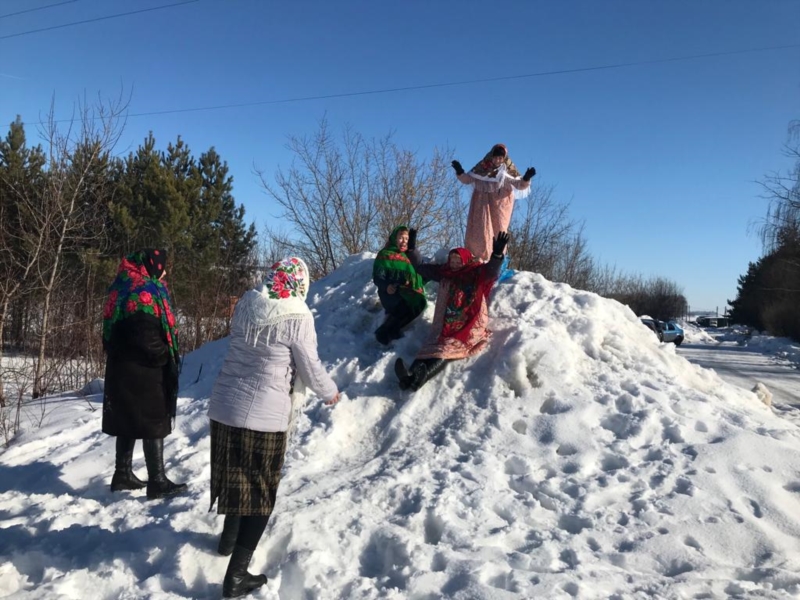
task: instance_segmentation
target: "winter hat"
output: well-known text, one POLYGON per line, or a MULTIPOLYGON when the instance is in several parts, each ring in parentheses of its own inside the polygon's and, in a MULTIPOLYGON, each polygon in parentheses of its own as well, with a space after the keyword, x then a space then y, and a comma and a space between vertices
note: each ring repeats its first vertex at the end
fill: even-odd
POLYGON ((507 151, 506 147, 502 144, 496 144, 493 148, 491 154, 492 156, 507 157, 507 151))

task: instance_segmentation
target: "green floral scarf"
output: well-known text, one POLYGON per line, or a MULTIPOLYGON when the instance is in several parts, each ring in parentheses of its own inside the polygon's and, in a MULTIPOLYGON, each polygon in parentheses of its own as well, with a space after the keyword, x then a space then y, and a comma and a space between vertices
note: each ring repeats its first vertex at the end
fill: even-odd
POLYGON ((417 312, 424 310, 427 304, 424 289, 424 281, 414 268, 405 252, 401 252, 397 245, 397 236, 402 231, 408 231, 408 227, 404 225, 399 225, 392 231, 386 244, 383 249, 379 251, 373 264, 373 279, 380 279, 399 286, 398 292, 403 300, 417 312))

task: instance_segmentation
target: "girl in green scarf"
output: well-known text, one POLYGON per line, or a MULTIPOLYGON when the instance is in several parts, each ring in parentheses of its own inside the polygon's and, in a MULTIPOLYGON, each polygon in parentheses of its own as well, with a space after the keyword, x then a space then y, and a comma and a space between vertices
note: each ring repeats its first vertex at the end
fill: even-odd
POLYGON ((421 258, 415 248, 416 238, 416 231, 400 224, 392 231, 386 244, 376 257, 373 267, 373 280, 378 289, 380 301, 387 314, 386 320, 375 332, 376 338, 380 344, 387 345, 391 340, 403 337, 401 330, 419 316, 424 310, 427 304, 423 287, 424 281, 416 272, 412 263, 412 258, 416 264, 421 263, 421 258))

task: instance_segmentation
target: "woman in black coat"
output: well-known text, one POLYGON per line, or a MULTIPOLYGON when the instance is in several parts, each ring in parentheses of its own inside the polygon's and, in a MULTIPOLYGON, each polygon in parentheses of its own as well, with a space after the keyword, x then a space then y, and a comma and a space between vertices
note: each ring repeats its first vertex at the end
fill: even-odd
POLYGON ((116 437, 116 468, 111 484, 111 491, 140 489, 146 486, 148 500, 175 495, 186 489, 186 484, 175 484, 165 476, 163 458, 163 440, 171 431, 177 403, 179 358, 175 322, 164 277, 166 273, 166 251, 162 249, 145 249, 129 255, 122 260, 116 277, 109 289, 109 296, 104 311, 103 343, 107 355, 102 424, 103 432, 116 437), (132 456, 136 439, 142 439, 148 475, 148 483, 138 479, 132 470, 132 456))

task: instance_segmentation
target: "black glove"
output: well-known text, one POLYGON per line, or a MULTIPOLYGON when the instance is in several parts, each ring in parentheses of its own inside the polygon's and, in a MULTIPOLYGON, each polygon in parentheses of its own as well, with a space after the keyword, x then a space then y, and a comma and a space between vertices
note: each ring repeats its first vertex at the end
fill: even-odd
POLYGON ((454 159, 451 163, 451 164, 454 169, 456 173, 456 175, 461 175, 465 172, 462 166, 459 161, 455 160, 454 159))
POLYGON ((412 251, 416 248, 417 229, 410 229, 409 234, 407 246, 408 251, 412 251))
POLYGON ((530 181, 536 174, 536 172, 535 168, 531 167, 530 166, 525 172, 522 178, 524 182, 525 181, 530 181))
POLYGON ((492 253, 497 256, 502 257, 509 240, 509 234, 506 232, 500 231, 494 239, 493 244, 493 248, 492 253))

